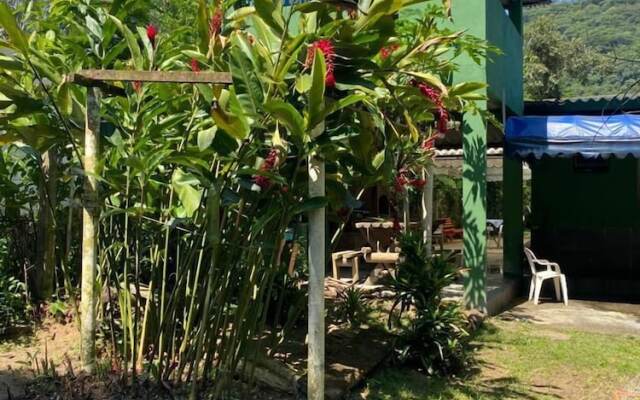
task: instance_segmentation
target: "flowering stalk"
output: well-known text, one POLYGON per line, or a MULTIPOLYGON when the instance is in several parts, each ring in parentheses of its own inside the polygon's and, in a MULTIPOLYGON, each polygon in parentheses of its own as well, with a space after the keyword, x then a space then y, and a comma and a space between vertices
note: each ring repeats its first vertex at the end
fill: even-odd
MULTIPOLYGON (((278 165, 279 161, 279 150, 275 149, 271 149, 260 168, 260 171, 264 172, 268 172, 273 170, 278 165)), ((261 175, 254 175, 253 180, 254 184, 257 185, 260 191, 266 189, 270 187, 272 182, 268 177, 261 175)))
POLYGON ((198 62, 195 58, 192 58, 190 62, 190 66, 192 71, 195 72, 200 72, 200 68, 198 62))
POLYGON ((448 129, 449 114, 444 105, 442 101, 441 94, 435 88, 431 87, 425 83, 412 80, 411 84, 419 89, 423 96, 430 100, 436 107, 437 126, 438 132, 442 133, 446 133, 448 129))
POLYGON ((155 48, 155 42, 158 31, 158 30, 153 24, 149 24, 146 28, 146 33, 149 40, 154 48, 155 48))
POLYGON ((305 65, 305 69, 310 68, 314 61, 316 49, 321 51, 325 59, 326 70, 325 87, 334 87, 336 83, 334 72, 335 49, 331 40, 327 39, 320 39, 313 43, 308 49, 305 65))
POLYGON ((380 49, 380 56, 382 60, 386 59, 396 51, 400 46, 397 44, 391 44, 380 49))
POLYGON ((218 7, 216 7, 213 15, 210 21, 209 30, 210 37, 218 36, 221 32, 223 17, 222 9, 218 7))

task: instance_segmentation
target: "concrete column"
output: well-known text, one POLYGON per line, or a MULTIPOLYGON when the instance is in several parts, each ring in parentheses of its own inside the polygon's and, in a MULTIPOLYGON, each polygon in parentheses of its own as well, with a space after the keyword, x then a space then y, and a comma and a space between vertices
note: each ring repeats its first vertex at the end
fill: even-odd
MULTIPOLYGON (((325 207, 312 210, 309 213, 308 256, 309 263, 308 336, 308 400, 324 400, 325 348, 325 320, 324 286, 326 241, 325 230, 325 207)), ((325 196, 325 162, 315 157, 310 157, 308 162, 309 186, 309 197, 325 196)))
POLYGON ((83 199, 83 222, 81 300, 81 356, 83 371, 92 374, 95 370, 96 295, 95 290, 97 263, 97 252, 99 217, 98 190, 96 176, 98 172, 97 168, 99 149, 100 123, 100 89, 91 87, 87 89, 86 112, 85 143, 84 168, 85 172, 85 179, 83 199))
POLYGON ((464 282, 464 301, 467 308, 471 308, 486 312, 486 275, 485 271, 487 243, 486 230, 486 164, 487 130, 485 122, 480 115, 467 113, 464 117, 462 128, 463 132, 463 149, 464 153, 463 168, 463 206, 464 266, 469 270, 465 273, 464 282))

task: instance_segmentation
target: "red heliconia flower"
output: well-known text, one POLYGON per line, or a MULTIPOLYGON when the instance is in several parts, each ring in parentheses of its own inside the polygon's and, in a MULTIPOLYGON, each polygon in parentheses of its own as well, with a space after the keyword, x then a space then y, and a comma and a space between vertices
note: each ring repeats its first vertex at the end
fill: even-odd
POLYGON ((325 79, 325 86, 328 87, 335 87, 336 82, 335 77, 333 71, 329 72, 327 72, 325 79))
POLYGON ((426 179, 422 179, 418 178, 420 179, 414 179, 409 182, 409 184, 413 187, 417 189, 420 189, 424 187, 426 183, 426 179))
POLYGON ((320 50, 322 52, 325 59, 326 71, 325 85, 328 87, 334 87, 336 82, 334 74, 334 70, 335 50, 332 41, 328 39, 320 39, 313 43, 308 49, 307 56, 305 62, 305 68, 310 68, 314 60, 316 49, 320 50))
POLYGON ((433 149, 433 146, 434 148, 436 138, 434 137, 429 137, 431 138, 427 138, 422 142, 421 147, 423 150, 427 151, 433 149))
POLYGON ((404 188, 409 182, 406 176, 406 171, 402 170, 400 170, 396 176, 394 180, 394 188, 396 192, 401 192, 405 189, 404 188))
MULTIPOLYGON (((279 151, 276 149, 271 149, 260 168, 260 171, 266 172, 270 171, 276 167, 279 162, 279 151)), ((255 175, 253 178, 254 183, 262 189, 266 189, 271 185, 271 181, 268 177, 261 175, 255 175)))
POLYGON ((439 108, 437 113, 438 115, 438 122, 437 124, 438 128, 438 132, 442 133, 446 133, 448 130, 448 128, 449 114, 445 108, 439 108))
POLYGON ((192 71, 195 72, 200 72, 200 68, 198 62, 195 58, 192 58, 190 62, 190 66, 192 71))
POLYGON ((419 89, 421 93, 433 103, 437 107, 436 111, 438 132, 442 133, 446 133, 448 129, 449 114, 444 105, 441 98, 441 93, 437 90, 424 83, 413 80, 412 79, 411 84, 419 89))
POLYGON ((146 28, 146 33, 149 40, 154 47, 155 45, 155 40, 158 33, 158 29, 152 24, 149 24, 146 28))
POLYGON ((262 189, 266 189, 267 188, 271 185, 271 181, 268 177, 260 175, 256 175, 253 179, 254 183, 262 189))
POLYGON ((134 90, 139 93, 141 91, 142 87, 142 82, 140 81, 134 81, 132 84, 134 90))
POLYGON ((218 7, 216 7, 216 8, 210 22, 209 31, 211 37, 215 36, 220 34, 223 20, 223 16, 222 9, 218 7))
POLYGON ((391 44, 393 45, 386 46, 380 49, 380 56, 382 59, 386 59, 397 50, 400 46, 397 44, 391 44))

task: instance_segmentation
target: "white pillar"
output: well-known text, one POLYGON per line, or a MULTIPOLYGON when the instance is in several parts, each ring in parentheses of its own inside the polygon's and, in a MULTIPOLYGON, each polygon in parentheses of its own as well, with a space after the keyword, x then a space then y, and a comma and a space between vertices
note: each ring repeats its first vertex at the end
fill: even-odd
POLYGON ((85 177, 83 201, 82 269, 81 292, 81 357, 83 370, 88 373, 93 373, 95 368, 96 295, 95 291, 97 256, 97 237, 100 209, 98 202, 97 179, 96 179, 99 148, 100 122, 100 92, 98 88, 89 87, 87 91, 86 108, 85 143, 84 167, 85 177))
MULTIPOLYGON (((325 207, 309 211, 308 248, 309 269, 308 332, 308 376, 307 399, 312 400, 324 400, 325 348, 325 320, 324 293, 325 255, 326 250, 325 239, 325 207)), ((309 197, 325 196, 325 166, 324 161, 311 156, 308 163, 309 185, 309 197)))
POLYGON ((422 197, 422 216, 423 238, 426 248, 426 253, 428 257, 431 257, 433 244, 432 236, 433 216, 433 194, 435 174, 432 166, 431 166, 423 170, 422 177, 427 182, 423 188, 422 197))

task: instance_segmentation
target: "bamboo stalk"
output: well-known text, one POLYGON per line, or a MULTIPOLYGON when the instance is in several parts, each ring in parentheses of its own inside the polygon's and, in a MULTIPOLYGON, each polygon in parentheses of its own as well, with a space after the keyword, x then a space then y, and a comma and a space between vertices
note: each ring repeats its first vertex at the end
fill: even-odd
POLYGON ((82 367, 85 372, 92 374, 95 370, 96 295, 95 290, 97 263, 97 241, 98 219, 99 212, 97 186, 97 160, 99 149, 100 110, 100 91, 96 88, 88 88, 87 93, 86 108, 85 149, 84 165, 85 169, 85 180, 83 206, 82 272, 81 301, 81 351, 82 367))
POLYGON ((199 388, 198 383, 198 374, 199 364, 202 359, 203 354, 202 345, 203 337, 206 331, 210 305, 213 292, 213 282, 215 278, 216 263, 218 262, 218 254, 220 242, 220 194, 215 186, 211 186, 208 191, 207 196, 207 210, 208 214, 207 223, 207 241, 211 251, 211 264, 208 276, 208 282, 199 330, 196 340, 196 353, 194 365, 195 373, 189 400, 196 400, 199 388))

